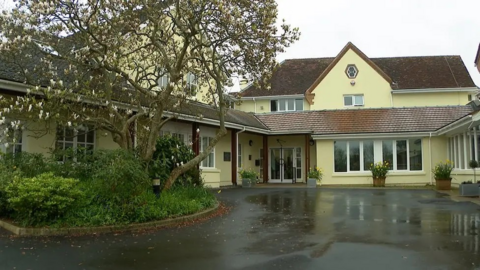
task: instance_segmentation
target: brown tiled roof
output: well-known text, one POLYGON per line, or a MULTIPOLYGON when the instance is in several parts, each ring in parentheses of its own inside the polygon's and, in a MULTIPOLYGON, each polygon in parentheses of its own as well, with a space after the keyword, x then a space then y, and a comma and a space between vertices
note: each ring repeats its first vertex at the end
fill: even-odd
MULTIPOLYGON (((414 89, 445 88, 476 87, 460 56, 429 56, 407 57, 371 58, 370 64, 377 68, 386 77, 393 81, 392 89, 414 89)), ((323 77, 328 73, 329 65, 339 58, 312 58, 310 59, 295 59, 285 60, 274 73, 271 82, 271 90, 267 91, 250 86, 243 91, 241 95, 245 97, 273 96, 303 94, 323 77)), ((360 51, 353 44, 349 43, 337 57, 341 57, 346 49, 353 49, 362 56, 367 57, 360 51)))
POLYGON ((334 59, 333 57, 329 58, 301 59, 295 59, 285 60, 274 73, 271 80, 271 90, 258 89, 252 86, 249 87, 240 94, 243 97, 270 96, 304 94, 305 92, 334 59))
POLYGON ((255 115, 261 121, 272 131, 277 132, 296 130, 311 130, 313 134, 319 135, 338 134, 381 133, 424 132, 433 132, 473 112, 472 106, 464 106, 428 107, 392 108, 362 109, 330 110, 297 112, 276 114, 277 113, 255 115))
POLYGON ((415 89, 438 88, 476 87, 469 73, 460 56, 430 56, 408 57, 378 58, 372 58, 372 61, 376 64, 386 73, 391 77, 396 84, 391 88, 396 89, 415 89))

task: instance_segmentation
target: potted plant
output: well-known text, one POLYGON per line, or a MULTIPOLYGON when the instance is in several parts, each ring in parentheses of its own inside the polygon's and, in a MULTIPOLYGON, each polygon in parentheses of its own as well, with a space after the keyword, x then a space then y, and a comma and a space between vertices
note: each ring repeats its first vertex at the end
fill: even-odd
POLYGON ((470 168, 472 168, 474 172, 474 181, 465 181, 460 184, 459 189, 459 195, 462 196, 478 196, 479 194, 479 186, 477 182, 476 181, 476 174, 475 170, 478 166, 479 165, 477 161, 472 159, 469 163, 470 168))
POLYGON ((321 169, 316 166, 312 169, 311 167, 309 170, 308 174, 307 187, 311 188, 315 188, 317 185, 320 186, 323 175, 323 173, 322 169, 321 169))
POLYGON ((241 169, 240 169, 239 173, 242 179, 242 187, 251 187, 255 186, 257 180, 258 174, 258 173, 251 168, 247 170, 241 169))
POLYGON ((446 160, 446 162, 438 162, 432 171, 434 174, 435 179, 436 183, 436 189, 439 190, 450 190, 451 188, 451 172, 453 169, 453 164, 450 160, 446 160))
POLYGON ((373 163, 370 166, 370 170, 372 174, 373 180, 373 187, 385 187, 385 183, 386 175, 388 174, 389 170, 389 164, 386 160, 385 162, 381 162, 373 163))

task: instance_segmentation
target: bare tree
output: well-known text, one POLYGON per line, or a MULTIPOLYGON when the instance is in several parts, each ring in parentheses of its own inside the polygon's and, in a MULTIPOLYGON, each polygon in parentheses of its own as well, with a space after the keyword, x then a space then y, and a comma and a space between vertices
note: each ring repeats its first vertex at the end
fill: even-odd
POLYGON ((136 122, 139 132, 135 135, 142 144, 140 157, 147 162, 152 158, 160 128, 196 96, 203 96, 203 101, 216 108, 220 124, 215 137, 203 152, 192 160, 172 171, 166 185, 167 189, 180 174, 195 166, 211 152, 214 146, 227 132, 225 126, 226 103, 224 99, 225 86, 229 84, 232 76, 248 75, 255 83, 266 84, 277 64, 274 58, 300 36, 298 30, 285 24, 277 25, 277 6, 274 0, 99 0, 37 1, 18 0, 12 12, 4 12, 0 19, 0 34, 5 39, 0 45, 0 49, 7 58, 2 60, 16 68, 17 79, 30 86, 29 93, 19 97, 4 97, 0 102, 1 107, 5 108, 0 114, 3 124, 7 124, 4 117, 13 120, 8 123, 9 128, 19 128, 24 123, 34 121, 55 122, 66 125, 88 124, 110 132, 115 142, 122 148, 133 149, 132 127, 136 122))

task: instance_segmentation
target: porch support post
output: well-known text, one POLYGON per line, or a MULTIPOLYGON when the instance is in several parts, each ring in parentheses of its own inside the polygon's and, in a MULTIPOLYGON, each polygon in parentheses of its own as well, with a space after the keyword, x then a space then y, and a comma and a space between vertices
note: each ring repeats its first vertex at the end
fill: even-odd
POLYGON ((310 144, 309 146, 310 140, 310 135, 305 135, 305 160, 304 164, 305 170, 304 177, 305 175, 305 183, 307 183, 308 177, 309 168, 310 164, 310 144))
POLYGON ((467 136, 465 131, 463 134, 463 142, 464 146, 463 144, 464 150, 464 169, 468 169, 469 163, 468 157, 467 154, 467 136))
POLYGON ((231 172, 232 184, 233 186, 237 186, 237 157, 238 159, 237 151, 237 147, 238 143, 237 138, 237 134, 238 130, 231 130, 231 172))
POLYGON ((480 160, 478 156, 478 150, 477 133, 477 127, 474 127, 473 131, 474 141, 474 149, 475 153, 474 154, 475 160, 479 161, 480 160))
POLYGON ((198 156, 200 152, 200 133, 196 130, 199 129, 199 124, 195 122, 193 123, 192 124, 192 150, 195 154, 195 156, 198 156))
POLYGON ((268 183, 269 167, 269 156, 268 141, 268 137, 269 136, 265 135, 263 137, 263 183, 268 183))

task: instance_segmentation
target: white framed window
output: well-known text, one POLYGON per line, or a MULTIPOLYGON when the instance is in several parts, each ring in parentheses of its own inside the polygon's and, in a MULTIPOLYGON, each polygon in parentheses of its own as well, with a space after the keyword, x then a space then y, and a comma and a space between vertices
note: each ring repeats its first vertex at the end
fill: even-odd
POLYGON ((62 153, 57 156, 58 161, 75 160, 68 152, 68 150, 71 150, 77 154, 90 154, 94 150, 95 142, 95 132, 94 128, 90 126, 68 127, 61 126, 57 126, 56 141, 56 149, 62 153))
POLYGON ((159 76, 158 82, 158 86, 163 89, 165 89, 168 85, 170 82, 170 75, 167 73, 165 73, 165 74, 160 77, 159 76))
POLYGON ((237 166, 238 168, 242 168, 242 145, 240 144, 238 144, 237 153, 237 166))
POLYGON ((479 147, 480 141, 480 127, 477 126, 468 131, 463 133, 457 134, 448 138, 447 151, 448 159, 453 162, 454 169, 457 169, 470 170, 469 164, 470 160, 474 160, 479 161, 480 151, 479 147))
POLYGON ((260 149, 259 158, 259 163, 260 161, 259 168, 260 178, 264 179, 263 178, 263 169, 264 171, 263 164, 264 156, 263 149, 260 149))
POLYGON ((172 133, 172 137, 176 138, 180 141, 186 144, 187 144, 187 143, 185 139, 185 135, 181 133, 172 133))
POLYGON ((23 136, 22 130, 21 129, 15 130, 9 129, 8 136, 9 138, 13 138, 13 140, 9 139, 9 141, 7 142, 3 142, 0 147, 0 152, 3 152, 9 154, 14 154, 22 152, 23 136))
POLYGON ((271 100, 271 111, 273 112, 294 111, 303 111, 303 99, 279 99, 277 100, 271 100))
POLYGON ((344 98, 344 105, 345 107, 358 106, 364 106, 364 96, 362 95, 345 95, 344 98))
POLYGON ((302 179, 302 149, 299 147, 297 147, 295 151, 295 158, 296 164, 295 162, 296 170, 296 179, 302 179))
POLYGON ((195 74, 189 72, 187 75, 186 80, 186 90, 189 95, 195 95, 198 89, 198 80, 195 74))
MULTIPOLYGON (((211 153, 201 162, 201 167, 206 168, 214 168, 215 166, 215 148, 213 148, 211 153)), ((201 137, 200 153, 201 152, 203 152, 205 148, 206 149, 213 139, 212 137, 201 137)))
POLYGON ((402 139, 398 140, 385 140, 343 141, 334 141, 334 172, 360 172, 369 171, 371 164, 378 161, 388 162, 390 166, 390 170, 397 171, 419 171, 423 170, 422 161, 422 139, 402 139))

